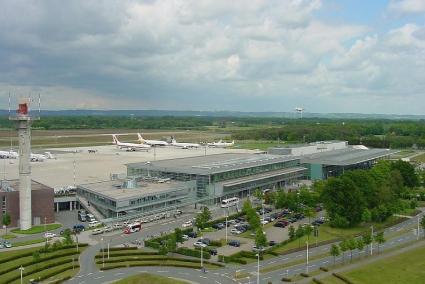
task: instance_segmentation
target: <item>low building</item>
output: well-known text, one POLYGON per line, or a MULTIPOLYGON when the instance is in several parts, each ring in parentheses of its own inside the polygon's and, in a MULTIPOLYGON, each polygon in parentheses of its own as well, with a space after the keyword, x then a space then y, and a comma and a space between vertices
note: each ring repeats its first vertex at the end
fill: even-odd
POLYGON ((296 144, 284 145, 277 147, 273 147, 268 149, 268 154, 278 155, 282 155, 301 156, 314 154, 323 152, 339 150, 348 148, 348 141, 340 141, 334 140, 336 141, 324 141, 314 142, 306 144, 296 144))
POLYGON ((221 199, 235 196, 244 197, 249 195, 258 188, 263 189, 269 189, 279 187, 283 187, 298 181, 306 176, 306 168, 300 166, 300 162, 299 158, 264 154, 256 154, 227 153, 221 154, 172 159, 148 162, 127 164, 127 175, 130 177, 147 177, 168 178, 172 180, 187 181, 194 181, 196 186, 196 196, 199 202, 220 203, 221 199))
POLYGON ((313 154, 311 155, 305 155, 301 157, 301 162, 308 170, 308 178, 312 180, 320 180, 341 175, 347 170, 362 169, 369 169, 375 165, 380 160, 385 159, 389 159, 390 156, 398 151, 383 149, 361 149, 348 147, 350 148, 313 154))
POLYGON ((142 215, 175 210, 176 208, 190 204, 195 203, 195 182, 183 182, 166 179, 146 178, 137 178, 124 180, 113 180, 88 184, 80 185, 77 188, 77 197, 80 203, 99 219, 108 218, 114 218, 123 215, 142 215))
MULTIPOLYGON (((46 223, 52 223, 55 221, 54 210, 54 189, 33 180, 32 179, 31 192, 32 225, 38 225, 46 223)), ((0 182, 0 199, 1 203, 0 220, 2 220, 3 214, 8 213, 11 217, 11 223, 10 227, 19 227, 20 212, 19 193, 19 180, 5 180, 0 182)))

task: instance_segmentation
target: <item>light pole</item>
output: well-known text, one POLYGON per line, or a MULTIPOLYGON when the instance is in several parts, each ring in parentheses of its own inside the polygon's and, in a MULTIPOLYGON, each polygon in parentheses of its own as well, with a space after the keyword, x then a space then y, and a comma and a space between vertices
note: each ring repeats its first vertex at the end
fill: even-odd
POLYGON ((309 272, 309 244, 307 240, 306 242, 306 274, 310 273, 309 272))
POLYGON ((264 206, 264 201, 262 201, 262 220, 263 222, 262 223, 264 227, 264 222, 265 218, 264 213, 265 213, 264 206))
POLYGON ((420 215, 418 215, 417 220, 417 240, 419 240, 420 234, 420 215))
POLYGON ((225 239, 227 245, 228 239, 228 212, 226 207, 225 212, 226 216, 225 217, 225 239))
POLYGON ((23 284, 23 275, 24 267, 21 265, 19 269, 20 271, 20 283, 23 284))
POLYGON ((373 246, 374 232, 374 228, 372 224, 371 229, 371 237, 370 252, 371 257, 373 254, 373 246))
POLYGON ((104 263, 105 265, 104 260, 105 262, 104 253, 104 242, 103 242, 104 240, 102 236, 101 241, 102 255, 102 266, 104 269, 104 263))
POLYGON ((257 284, 261 283, 260 282, 260 253, 258 253, 257 256, 257 284))
POLYGON ((78 253, 79 251, 79 244, 77 232, 74 232, 76 240, 76 247, 78 253))
POLYGON ((107 244, 107 258, 109 261, 110 255, 110 239, 107 244))
MULTIPOLYGON (((201 247, 201 270, 203 267, 203 246, 202 244, 201 247)), ((202 243, 203 240, 203 237, 201 235, 201 242, 203 245, 203 241, 202 243)))
POLYGON ((47 238, 46 234, 47 230, 46 224, 47 220, 47 218, 45 215, 44 220, 44 225, 45 239, 45 246, 47 246, 47 238))

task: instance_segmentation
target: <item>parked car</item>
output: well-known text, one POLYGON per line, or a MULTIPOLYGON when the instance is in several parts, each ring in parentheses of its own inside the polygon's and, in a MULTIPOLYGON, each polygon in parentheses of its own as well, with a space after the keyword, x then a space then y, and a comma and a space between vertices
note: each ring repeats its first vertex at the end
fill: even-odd
POLYGON ((194 247, 203 248, 207 247, 207 245, 205 243, 198 241, 193 244, 194 247))
POLYGON ((217 249, 213 248, 209 249, 208 252, 212 255, 217 255, 218 254, 217 249))
POLYGON ((193 231, 192 232, 188 232, 187 235, 191 238, 196 238, 197 237, 197 233, 193 231))
POLYGON ((273 240, 269 241, 268 245, 269 243, 269 246, 273 246, 277 244, 277 242, 275 241, 271 241, 273 240))
POLYGON ((96 221, 93 221, 89 222, 89 228, 97 227, 97 226, 101 224, 100 222, 96 221))
POLYGON ((207 245, 207 247, 210 243, 212 241, 208 238, 201 238, 203 239, 198 239, 198 242, 201 242, 207 245))
POLYGON ((272 226, 277 227, 284 228, 288 225, 286 224, 285 223, 281 221, 278 221, 272 226))
POLYGON ((96 235, 101 234, 105 231, 104 230, 100 228, 96 229, 95 228, 92 232, 92 235, 96 235))
POLYGON ((57 234, 49 232, 47 232, 44 234, 44 238, 52 238, 57 236, 57 234))
POLYGON ((192 221, 187 221, 183 223, 182 226, 184 228, 191 227, 192 225, 192 221))
POLYGON ((182 239, 185 241, 189 240, 189 236, 185 234, 183 236, 182 234, 182 239))
POLYGON ((233 228, 230 230, 231 234, 235 234, 238 235, 242 233, 241 231, 235 228, 233 228))
POLYGON ((217 224, 213 224, 212 227, 213 228, 219 230, 225 228, 225 225, 222 223, 215 223, 217 224))
POLYGON ((228 245, 235 247, 240 247, 240 241, 236 240, 230 240, 228 243, 228 245))
POLYGON ((268 224, 270 222, 265 219, 261 221, 261 224, 264 225, 268 224))
POLYGON ((113 227, 109 226, 105 226, 107 227, 104 227, 104 232, 109 232, 113 231, 113 227))
POLYGON ((4 247, 3 243, 1 241, 0 243, 0 249, 3 249, 4 247))
POLYGON ((73 231, 77 233, 81 232, 85 230, 85 226, 81 224, 77 224, 73 226, 73 231))
POLYGON ((114 230, 115 229, 119 229, 123 228, 123 225, 118 223, 117 223, 113 225, 114 230))
POLYGON ((266 250, 262 247, 257 247, 255 244, 252 249, 253 252, 263 252, 266 250))
POLYGON ((12 243, 8 241, 4 241, 3 246, 6 248, 11 248, 12 247, 12 243))

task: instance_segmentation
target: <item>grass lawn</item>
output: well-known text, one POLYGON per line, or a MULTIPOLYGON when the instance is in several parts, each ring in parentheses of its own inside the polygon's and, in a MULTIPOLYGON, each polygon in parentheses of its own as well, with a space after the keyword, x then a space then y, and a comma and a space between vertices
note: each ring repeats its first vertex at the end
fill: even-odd
POLYGON ((420 155, 419 155, 413 158, 411 159, 416 162, 425 163, 425 153, 420 155))
MULTIPOLYGON (((352 228, 343 229, 339 228, 331 228, 328 224, 324 224, 319 227, 319 235, 317 241, 320 242, 335 239, 348 237, 360 234, 364 232, 368 232, 370 229, 370 225, 364 226, 359 226, 352 228)), ((274 251, 278 253, 283 253, 291 249, 304 248, 307 240, 307 236, 295 240, 283 246, 277 247, 274 251)), ((386 222, 382 223, 373 223, 375 229, 378 230, 383 228, 387 225, 392 223, 398 219, 401 219, 398 217, 390 217, 386 222)), ((316 238, 310 235, 309 242, 312 246, 315 242, 316 238)))
POLYGON ((45 227, 47 231, 55 230, 63 226, 60 224, 47 224, 46 226, 44 225, 33 226, 31 229, 25 230, 16 229, 10 230, 14 233, 19 234, 35 234, 45 232, 45 227))
POLYGON ((370 284, 375 283, 398 284, 417 284, 424 283, 425 275, 425 259, 423 256, 425 253, 425 247, 412 250, 405 253, 387 258, 349 272, 342 273, 342 275, 350 279, 355 283, 370 284))
POLYGON ((6 239, 12 239, 17 237, 17 236, 12 234, 8 234, 6 235, 2 235, 1 238, 6 239))
POLYGON ((345 284, 345 282, 344 282, 338 278, 333 276, 328 276, 330 277, 327 277, 323 279, 321 279, 321 282, 325 284, 345 284))
POLYGON ((45 242, 45 239, 43 238, 39 238, 41 239, 26 240, 28 241, 17 242, 13 243, 13 246, 16 247, 24 246, 29 245, 41 243, 45 242))
POLYGON ((125 278, 115 282, 112 283, 115 284, 186 284, 190 282, 188 282, 172 278, 164 277, 156 275, 146 273, 142 273, 137 275, 125 278))

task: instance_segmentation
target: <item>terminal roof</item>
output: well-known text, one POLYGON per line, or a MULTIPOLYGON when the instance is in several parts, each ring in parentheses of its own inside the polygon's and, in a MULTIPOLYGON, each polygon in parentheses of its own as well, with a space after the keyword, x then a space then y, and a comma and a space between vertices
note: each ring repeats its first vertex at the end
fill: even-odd
POLYGON ((279 155, 261 154, 233 153, 226 153, 224 154, 218 154, 203 156, 190 157, 164 160, 139 163, 133 163, 127 164, 127 167, 134 168, 138 168, 170 172, 193 174, 205 175, 252 167, 296 160, 300 158, 279 155))

